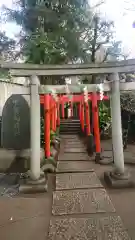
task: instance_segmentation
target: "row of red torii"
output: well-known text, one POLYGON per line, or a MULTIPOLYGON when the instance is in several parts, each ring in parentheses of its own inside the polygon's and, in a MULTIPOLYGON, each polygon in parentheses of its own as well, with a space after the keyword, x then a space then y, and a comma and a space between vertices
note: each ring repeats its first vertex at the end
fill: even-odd
MULTIPOLYGON (((101 152, 100 135, 99 124, 98 107, 98 103, 101 99, 100 94, 94 93, 90 94, 90 92, 86 98, 84 93, 80 94, 82 95, 72 95, 72 98, 69 98, 68 95, 56 95, 56 96, 52 94, 40 95, 40 103, 44 105, 44 111, 44 137, 45 147, 44 145, 46 159, 47 157, 48 159, 51 155, 50 146, 50 132, 52 129, 55 133, 56 132, 56 128, 60 126, 60 104, 61 106, 61 111, 63 120, 65 117, 64 106, 66 103, 70 103, 71 117, 73 117, 73 103, 79 103, 78 106, 78 113, 80 121, 81 126, 81 130, 84 132, 86 126, 86 132, 87 136, 91 136, 90 115, 89 101, 93 102, 92 103, 92 110, 94 134, 95 146, 96 152, 98 156, 101 152)), ((107 96, 103 96, 102 100, 107 100, 110 98, 107 96)))

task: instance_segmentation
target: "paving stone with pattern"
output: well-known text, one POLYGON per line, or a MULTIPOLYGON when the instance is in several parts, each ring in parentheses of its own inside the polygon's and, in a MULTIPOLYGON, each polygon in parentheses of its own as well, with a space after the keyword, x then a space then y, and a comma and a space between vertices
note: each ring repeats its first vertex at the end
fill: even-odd
POLYGON ((102 187, 102 185, 97 177, 95 172, 86 172, 84 173, 69 173, 57 174, 56 177, 56 190, 69 189, 78 189, 93 188, 97 188, 102 187))
POLYGON ((94 216, 93 217, 83 218, 65 218, 59 219, 55 218, 50 221, 50 226, 48 240, 77 240, 130 240, 130 239, 126 231, 123 226, 121 219, 119 216, 108 216, 106 217, 102 216, 98 217, 94 216))
POLYGON ((59 161, 88 161, 89 159, 88 155, 85 153, 63 153, 65 154, 60 154, 59 157, 59 161))
POLYGON ((60 172, 66 172, 64 173, 69 172, 90 172, 94 171, 91 167, 91 166, 89 161, 83 161, 85 162, 79 161, 58 161, 57 166, 57 170, 55 171, 60 172))
POLYGON ((111 201, 109 197, 104 189, 84 189, 82 190, 72 190, 68 191, 68 190, 59 191, 55 191, 53 194, 53 199, 52 214, 55 215, 59 215, 78 214, 99 213, 106 213, 115 212, 115 210, 111 201))

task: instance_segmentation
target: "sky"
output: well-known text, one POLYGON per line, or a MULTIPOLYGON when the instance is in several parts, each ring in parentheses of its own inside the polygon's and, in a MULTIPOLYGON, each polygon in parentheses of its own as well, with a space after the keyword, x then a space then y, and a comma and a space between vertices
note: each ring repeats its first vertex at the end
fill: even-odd
MULTIPOLYGON (((132 24, 135 20, 135 0, 105 0, 105 3, 100 6, 101 7, 95 10, 101 13, 104 17, 109 18, 109 19, 114 21, 115 25, 116 32, 116 36, 117 40, 121 40, 123 44, 123 48, 126 53, 130 53, 130 57, 135 57, 135 29, 133 29, 132 24)), ((13 24, 6 23, 8 24, 4 24, 0 25, 0 29, 6 31, 7 35, 11 37, 12 37, 19 32, 19 27, 12 23, 13 24)), ((12 7, 12 0, 0 0, 0 7, 3 3, 4 4, 8 7, 12 7)), ((89 0, 91 5, 92 6, 96 6, 94 5, 100 1, 101 0, 89 0)))

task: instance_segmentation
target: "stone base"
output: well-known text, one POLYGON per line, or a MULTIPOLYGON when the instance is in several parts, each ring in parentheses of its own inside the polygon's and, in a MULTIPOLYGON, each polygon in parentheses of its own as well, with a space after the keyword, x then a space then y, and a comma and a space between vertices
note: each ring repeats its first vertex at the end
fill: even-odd
POLYGON ((101 157, 100 161, 98 163, 101 165, 109 165, 113 164, 113 160, 110 158, 103 158, 101 157))
POLYGON ((49 157, 51 158, 45 159, 45 164, 43 165, 47 164, 50 164, 56 168, 57 166, 57 162, 53 157, 49 157))
POLYGON ((93 155, 94 151, 94 141, 92 133, 91 135, 87 136, 86 138, 86 142, 87 150, 90 155, 93 155))
POLYGON ((100 162, 102 159, 101 153, 95 153, 95 163, 100 163, 100 162))
POLYGON ((54 173, 56 168, 50 163, 46 164, 44 164, 41 169, 44 173, 45 172, 54 173))
POLYGON ((57 135, 55 138, 60 144, 61 140, 57 135))
POLYGON ((41 168, 46 165, 48 165, 48 164, 53 166, 55 169, 57 166, 57 162, 54 158, 54 157, 51 156, 51 157, 47 159, 48 158, 44 158, 40 166, 41 166, 41 168))
POLYGON ((55 139, 56 140, 52 140, 52 145, 58 152, 60 148, 60 142, 59 142, 55 139))
POLYGON ((33 180, 30 178, 29 177, 25 179, 21 179, 21 182, 19 188, 19 192, 22 193, 28 194, 33 193, 42 193, 47 191, 47 180, 45 176, 46 175, 42 173, 39 179, 37 180, 33 180))
POLYGON ((110 158, 105 158, 100 154, 102 153, 95 153, 95 163, 102 165, 109 165, 113 163, 113 160, 110 158))
POLYGON ((135 187, 135 182, 132 181, 128 174, 124 175, 125 174, 121 175, 115 174, 111 172, 105 172, 104 175, 104 179, 107 185, 112 188, 118 188, 116 189, 120 188, 118 189, 123 188, 131 188, 135 187))

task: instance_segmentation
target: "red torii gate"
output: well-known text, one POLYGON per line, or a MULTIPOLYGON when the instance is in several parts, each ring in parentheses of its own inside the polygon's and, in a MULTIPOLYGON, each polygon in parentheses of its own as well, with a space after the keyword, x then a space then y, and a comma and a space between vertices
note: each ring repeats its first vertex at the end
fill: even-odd
MULTIPOLYGON (((44 106, 45 117, 44 118, 44 130, 45 150, 45 154, 46 158, 49 158, 51 153, 50 152, 50 129, 52 129, 55 133, 57 126, 61 125, 60 124, 60 103, 62 107, 62 118, 64 118, 64 104, 69 102, 70 104, 71 102, 71 111, 73 114, 73 107, 72 103, 80 103, 79 106, 79 115, 82 131, 84 132, 85 123, 84 120, 84 104, 86 109, 85 115, 86 121, 86 132, 87 136, 91 136, 90 121, 90 111, 89 107, 88 102, 89 101, 92 101, 92 113, 94 132, 95 143, 96 149, 96 153, 100 153, 102 151, 101 150, 99 127, 98 104, 96 103, 101 100, 100 98, 100 94, 94 93, 89 93, 88 95, 88 101, 86 102, 84 102, 84 94, 78 95, 72 95, 72 99, 71 99, 66 95, 62 94, 57 94, 58 99, 57 103, 55 100, 51 95, 51 94, 40 95, 40 104, 43 104, 44 106)), ((109 100, 109 96, 103 96, 103 100, 109 100)))

